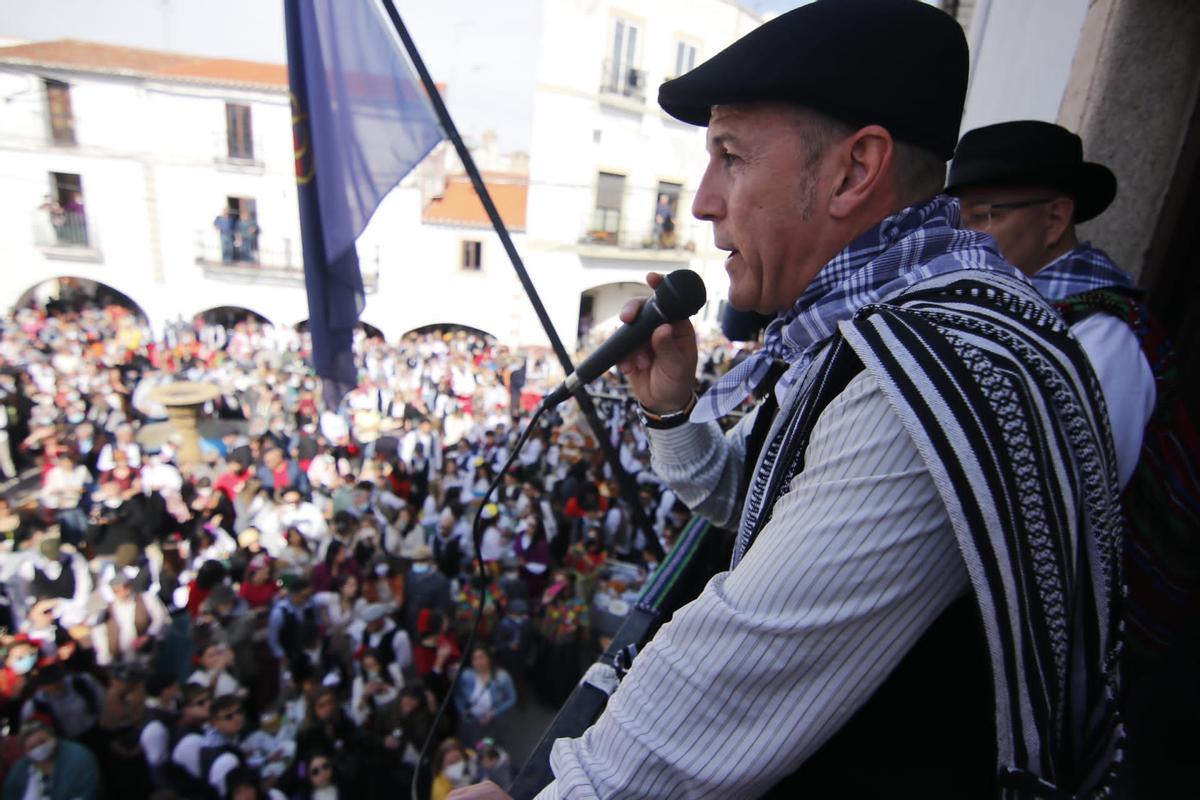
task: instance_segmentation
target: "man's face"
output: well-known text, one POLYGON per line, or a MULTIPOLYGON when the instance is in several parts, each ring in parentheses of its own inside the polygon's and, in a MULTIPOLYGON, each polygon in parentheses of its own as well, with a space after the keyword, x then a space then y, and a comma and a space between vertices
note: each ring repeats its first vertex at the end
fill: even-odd
POLYGON ((970 187, 959 192, 962 223, 966 227, 992 235, 996 240, 1002 256, 1027 275, 1034 275, 1051 260, 1047 254, 1050 221, 1047 201, 1059 197, 1061 193, 1049 188, 1030 186, 1009 187, 970 187), (1020 204, 1019 208, 1003 208, 1020 204))
POLYGON ((822 159, 807 156, 812 147, 799 124, 798 111, 766 103, 714 107, 706 139, 710 159, 692 205, 694 217, 712 222, 716 248, 729 251, 725 265, 730 281, 729 301, 735 308, 770 313, 791 307, 824 263, 822 242, 825 221, 816 206, 822 159))
POLYGON ((239 708, 227 708, 211 716, 211 722, 214 728, 221 734, 225 736, 234 736, 241 732, 245 719, 243 710, 239 708))

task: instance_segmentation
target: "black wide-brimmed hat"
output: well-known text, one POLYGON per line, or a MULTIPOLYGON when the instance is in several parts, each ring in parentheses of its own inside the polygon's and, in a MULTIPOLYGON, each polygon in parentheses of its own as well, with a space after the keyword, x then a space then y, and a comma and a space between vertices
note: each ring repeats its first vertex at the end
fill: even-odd
POLYGON ((963 30, 953 17, 919 0, 818 0, 767 22, 685 75, 664 83, 659 90, 659 104, 670 115, 689 124, 707 126, 712 106, 759 101, 779 101, 797 104, 854 125, 881 124, 895 139, 918 145, 949 159, 954 152, 967 88, 968 50, 963 30))
POLYGON ((982 186, 1046 186, 1068 193, 1075 201, 1074 221, 1083 222, 1101 214, 1114 198, 1117 186, 1115 175, 1104 165, 1083 161, 1081 137, 1060 126, 1047 122, 1030 120, 1001 123, 976 129, 965 134, 959 144, 949 171, 947 194, 957 194, 966 188, 982 186))

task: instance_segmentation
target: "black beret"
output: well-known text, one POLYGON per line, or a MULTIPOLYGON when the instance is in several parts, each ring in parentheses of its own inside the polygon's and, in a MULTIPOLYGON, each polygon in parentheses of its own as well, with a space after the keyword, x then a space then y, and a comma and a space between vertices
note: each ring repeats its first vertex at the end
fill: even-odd
POLYGON ((947 193, 957 195, 964 189, 977 186, 1015 186, 1026 185, 1052 187, 1073 196, 1075 203, 1074 222, 1081 222, 1091 219, 1103 212, 1116 196, 1117 182, 1115 175, 1104 165, 1084 161, 1081 137, 1063 127, 1043 121, 1025 120, 996 124, 972 130, 963 136, 949 170, 947 193))
POLYGON ((969 65, 968 48, 962 28, 953 17, 919 0, 817 0, 765 23, 687 74, 661 85, 658 102, 668 114, 686 123, 707 126, 713 105, 763 101, 791 102, 853 125, 881 124, 898 140, 920 146, 948 159, 953 155, 965 99, 969 65))

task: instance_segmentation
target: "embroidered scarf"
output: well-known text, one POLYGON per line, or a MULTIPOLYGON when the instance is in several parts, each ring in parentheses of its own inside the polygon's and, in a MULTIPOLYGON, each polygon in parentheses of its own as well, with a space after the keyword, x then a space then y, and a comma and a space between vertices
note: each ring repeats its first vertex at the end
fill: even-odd
POLYGON ((770 518, 770 510, 804 468, 804 453, 826 383, 845 386, 846 371, 868 370, 921 454, 942 499, 967 570, 991 652, 995 698, 999 796, 1004 799, 1109 797, 1121 759, 1123 727, 1117 706, 1122 537, 1115 456, 1098 381, 1064 322, 1024 279, 978 269, 935 276, 886 301, 868 306, 840 325, 828 349, 790 400, 755 472, 768 474, 764 487, 750 486, 736 553, 741 555, 770 518))
POLYGON ((1054 301, 1092 290, 1114 287, 1130 289, 1136 286, 1130 276, 1113 263, 1106 253, 1092 246, 1090 242, 1085 241, 1046 266, 1031 278, 1031 282, 1044 297, 1054 301))
POLYGON ((707 391, 690 418, 697 422, 712 421, 733 411, 759 384, 777 358, 792 365, 776 384, 782 392, 804 375, 814 355, 833 334, 838 323, 849 318, 863 306, 877 302, 933 275, 966 269, 996 269, 1016 275, 1016 270, 1002 261, 990 236, 959 228, 959 205, 954 199, 939 195, 922 205, 911 207, 892 215, 853 241, 821 270, 789 311, 776 318, 767 328, 764 346, 731 370, 707 391))

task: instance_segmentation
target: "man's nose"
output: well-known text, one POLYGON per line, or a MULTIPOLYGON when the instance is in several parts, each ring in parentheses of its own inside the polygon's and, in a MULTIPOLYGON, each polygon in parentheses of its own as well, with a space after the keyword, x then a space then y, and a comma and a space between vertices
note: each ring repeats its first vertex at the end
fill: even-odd
POLYGON ((692 213, 695 218, 705 221, 714 221, 724 216, 725 212, 725 204, 722 190, 719 185, 720 181, 714 176, 712 164, 706 170, 694 198, 692 205, 692 213))

